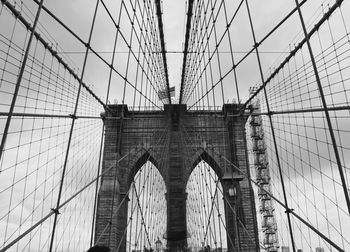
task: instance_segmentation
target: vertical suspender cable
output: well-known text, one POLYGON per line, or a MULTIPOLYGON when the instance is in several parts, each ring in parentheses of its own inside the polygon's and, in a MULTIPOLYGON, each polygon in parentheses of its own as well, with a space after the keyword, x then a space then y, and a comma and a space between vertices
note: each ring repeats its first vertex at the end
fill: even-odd
POLYGON ((49 251, 51 252, 53 248, 53 246, 55 234, 57 224, 58 214, 59 214, 58 209, 60 205, 61 197, 62 194, 65 175, 65 172, 67 167, 70 147, 71 144, 74 127, 78 107, 82 84, 86 66, 87 61, 87 57, 90 49, 90 44, 93 30, 96 18, 97 11, 99 3, 100 0, 97 0, 95 8, 94 13, 92 24, 90 30, 90 32, 88 42, 84 45, 86 46, 86 50, 83 65, 81 76, 79 81, 79 85, 76 99, 74 112, 72 116, 72 122, 69 135, 63 169, 61 177, 59 190, 57 199, 56 208, 52 209, 55 215, 54 217, 54 221, 52 231, 49 251))
POLYGON ((193 6, 194 0, 189 0, 188 3, 187 19, 186 24, 185 44, 183 53, 183 57, 182 72, 181 78, 180 93, 179 104, 182 104, 183 100, 183 94, 185 86, 185 80, 186 68, 188 49, 188 44, 190 35, 191 21, 193 13, 193 6))
POLYGON ((164 38, 163 25, 161 8, 161 4, 160 0, 155 0, 156 8, 156 13, 158 20, 158 27, 161 45, 161 50, 163 61, 163 65, 166 83, 166 85, 168 100, 169 104, 171 104, 170 88, 169 83, 168 69, 167 65, 166 52, 164 38))
MULTIPOLYGON (((281 166, 279 154, 274 128, 272 120, 272 115, 270 114, 270 110, 269 103, 267 95, 266 87, 265 86, 263 87, 265 99, 268 112, 269 121, 271 129, 272 136, 274 144, 274 148, 280 176, 282 191, 283 191, 284 201, 286 208, 286 212, 287 216, 290 235, 292 246, 293 252, 296 252, 294 237, 292 226, 290 212, 293 211, 289 208, 288 203, 284 181, 282 170, 282 166, 281 166)), ((246 4, 248 15, 250 25, 253 38, 254 42, 254 46, 256 53, 259 69, 261 80, 263 84, 265 82, 261 63, 258 49, 259 45, 256 40, 255 33, 253 26, 248 0, 245 1, 246 4)))
POLYGON ((6 122, 0 146, 0 161, 2 156, 6 141, 13 113, 18 95, 19 90, 26 65, 31 47, 32 42, 37 24, 39 19, 40 13, 41 12, 44 0, 41 0, 38 6, 38 7, 36 15, 30 35, 25 53, 20 70, 18 76, 13 95, 8 116, 6 122))
MULTIPOLYGON (((322 104, 326 118, 327 123, 329 131, 336 160, 341 180, 345 198, 349 215, 350 213, 350 200, 343 169, 338 149, 337 143, 335 137, 333 128, 324 94, 323 89, 318 71, 315 59, 310 41, 310 37, 307 32, 305 23, 299 2, 298 0, 295 0, 300 20, 305 38, 309 53, 316 81, 322 104)), ((338 8, 342 4, 343 0, 337 0, 333 7, 334 8, 338 8)))

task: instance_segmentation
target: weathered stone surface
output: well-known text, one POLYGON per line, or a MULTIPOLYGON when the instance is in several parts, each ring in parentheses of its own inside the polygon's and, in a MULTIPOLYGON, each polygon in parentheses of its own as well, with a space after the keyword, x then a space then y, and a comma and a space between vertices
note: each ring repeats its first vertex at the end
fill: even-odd
POLYGON ((186 248, 186 204, 187 196, 185 191, 188 178, 198 163, 204 160, 214 169, 221 181, 225 196, 229 203, 225 203, 225 215, 227 226, 227 237, 229 251, 259 251, 256 218, 253 192, 247 178, 241 178, 231 162, 249 176, 247 152, 245 137, 245 117, 239 114, 239 104, 225 104, 222 111, 213 112, 207 111, 186 111, 186 105, 164 105, 164 111, 153 111, 138 112, 128 111, 126 105, 110 105, 110 111, 105 113, 105 139, 103 163, 102 169, 103 175, 99 193, 96 223, 96 231, 95 240, 100 237, 98 244, 109 245, 113 251, 125 252, 126 246, 125 234, 127 219, 127 200, 124 200, 134 176, 147 160, 151 161, 158 169, 163 177, 167 188, 167 235, 169 251, 175 251, 186 248), (116 209, 119 204, 121 208, 113 218, 108 232, 102 233, 107 223, 109 223, 112 209, 116 209), (228 194, 229 188, 236 188, 237 194, 233 197, 228 194), (125 156, 121 162, 116 161, 125 156))

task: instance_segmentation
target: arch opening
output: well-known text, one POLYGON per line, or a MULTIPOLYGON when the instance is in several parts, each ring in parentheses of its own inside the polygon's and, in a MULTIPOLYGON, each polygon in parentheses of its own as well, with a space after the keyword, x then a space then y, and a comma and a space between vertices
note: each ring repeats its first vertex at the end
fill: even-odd
MULTIPOLYGON (((129 188, 130 186, 136 177, 136 176, 140 170, 145 168, 145 164, 148 163, 152 164, 152 167, 156 168, 161 176, 162 176, 160 169, 159 171, 159 166, 157 161, 156 160, 150 153, 146 151, 139 157, 131 169, 129 173, 127 182, 129 188)), ((163 177, 162 178, 164 181, 163 177)))
POLYGON ((214 158, 208 153, 204 150, 194 161, 191 168, 191 174, 195 168, 202 162, 204 162, 208 165, 210 166, 210 167, 220 179, 223 177, 223 173, 220 167, 214 158))
POLYGON ((164 180, 154 163, 147 159, 141 167, 131 179, 130 183, 127 224, 126 241, 126 252, 139 251, 149 251, 156 250, 156 244, 162 243, 160 245, 161 249, 166 247, 166 241, 163 236, 166 232, 167 222, 166 199, 165 200, 166 186, 164 180))
POLYGON ((223 191, 221 183, 216 171, 207 162, 202 159, 201 161, 197 162, 189 177, 186 187, 187 199, 186 205, 187 239, 188 247, 190 251, 227 251, 227 244, 226 223, 224 209, 223 191))

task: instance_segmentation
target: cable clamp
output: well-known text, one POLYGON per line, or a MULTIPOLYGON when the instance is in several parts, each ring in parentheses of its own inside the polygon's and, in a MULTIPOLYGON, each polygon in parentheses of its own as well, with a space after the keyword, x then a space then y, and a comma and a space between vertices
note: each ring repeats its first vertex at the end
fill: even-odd
POLYGON ((289 208, 285 210, 285 214, 286 212, 288 214, 293 212, 295 210, 293 209, 289 208))
POLYGON ((74 114, 69 114, 69 117, 75 120, 77 119, 77 116, 74 114))
POLYGON ((54 214, 59 215, 60 213, 58 209, 52 208, 51 209, 51 210, 54 214))

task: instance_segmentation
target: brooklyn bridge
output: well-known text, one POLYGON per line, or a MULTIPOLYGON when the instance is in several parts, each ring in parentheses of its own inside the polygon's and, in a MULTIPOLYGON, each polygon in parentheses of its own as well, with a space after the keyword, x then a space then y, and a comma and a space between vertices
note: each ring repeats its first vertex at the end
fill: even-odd
POLYGON ((350 251, 350 0, 344 0, 142 0, 59 0, 1 0, 0 15, 0 251, 86 251, 93 246, 106 246, 113 252, 255 252, 299 252, 350 251))

